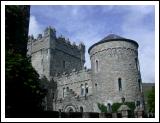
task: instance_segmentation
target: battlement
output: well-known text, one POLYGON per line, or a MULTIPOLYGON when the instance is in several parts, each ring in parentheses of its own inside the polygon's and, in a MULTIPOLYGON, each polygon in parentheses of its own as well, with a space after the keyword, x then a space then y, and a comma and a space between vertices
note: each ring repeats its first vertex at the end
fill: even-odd
POLYGON ((53 49, 57 49, 63 52, 65 52, 71 55, 81 58, 83 58, 82 55, 84 55, 85 51, 85 45, 82 43, 81 42, 78 46, 75 42, 71 42, 68 37, 68 39, 67 39, 61 35, 62 36, 57 37, 56 35, 56 31, 55 28, 51 28, 50 26, 48 27, 44 30, 43 34, 38 34, 37 38, 36 38, 32 35, 28 37, 28 48, 29 52, 33 53, 43 49, 47 49, 49 48, 53 49))
MULTIPOLYGON (((68 80, 66 81, 71 82, 73 80, 73 77, 75 82, 81 80, 86 80, 91 79, 90 76, 91 78, 90 73, 91 75, 91 70, 86 68, 81 69, 83 70, 79 70, 73 69, 71 73, 63 72, 63 74, 61 74, 57 73, 53 79, 58 82, 67 82, 64 80, 68 80), (71 81, 70 80, 71 78, 71 81)), ((63 83, 58 83, 61 84, 63 83)))
POLYGON ((62 36, 62 35, 58 37, 56 41, 58 42, 56 43, 62 43, 60 44, 65 45, 73 49, 82 50, 83 49, 84 51, 85 48, 85 46, 82 41, 78 46, 75 42, 71 42, 68 37, 66 40, 65 37, 62 36))

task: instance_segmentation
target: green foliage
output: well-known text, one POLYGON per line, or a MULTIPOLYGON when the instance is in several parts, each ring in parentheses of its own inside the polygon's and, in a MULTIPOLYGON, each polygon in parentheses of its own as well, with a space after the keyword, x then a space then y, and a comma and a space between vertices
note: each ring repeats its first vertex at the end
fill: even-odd
POLYGON ((147 103, 149 108, 149 112, 150 112, 154 113, 155 111, 155 89, 151 89, 153 90, 148 91, 147 98, 148 96, 147 103))
POLYGON ((28 33, 29 23, 29 6, 15 5, 6 5, 5 8, 5 43, 5 48, 7 51, 10 50, 14 51, 14 53, 19 53, 25 55, 27 50, 28 33))
POLYGON ((97 103, 98 107, 99 108, 101 112, 107 112, 107 107, 103 104, 97 103))
POLYGON ((125 104, 132 110, 130 111, 134 111, 135 107, 135 102, 125 102, 125 104))
POLYGON ((6 81, 5 86, 6 106, 6 110, 8 111, 12 110, 17 111, 35 111, 41 109, 42 109, 41 105, 43 97, 45 96, 46 92, 45 90, 40 87, 40 83, 39 76, 32 66, 29 59, 26 57, 25 57, 18 53, 14 54, 12 52, 6 51, 6 58, 5 67, 6 65, 5 72, 5 77, 6 81))
POLYGON ((113 103, 112 106, 112 112, 117 112, 117 111, 122 104, 123 103, 113 103))
MULTIPOLYGON (((113 112, 117 112, 117 111, 120 107, 122 104, 123 103, 113 103, 112 106, 112 110, 113 112)), ((123 104, 126 104, 131 110, 133 112, 135 108, 135 103, 133 102, 126 102, 123 104)))
POLYGON ((37 111, 41 111, 43 108, 41 104, 43 99, 46 94, 46 90, 41 87, 38 73, 34 70, 31 64, 30 59, 26 57, 27 45, 28 38, 29 16, 29 12, 30 6, 16 5, 6 5, 5 8, 5 51, 5 83, 5 99, 6 117, 8 117, 12 116, 17 113, 22 114, 24 114, 37 111))

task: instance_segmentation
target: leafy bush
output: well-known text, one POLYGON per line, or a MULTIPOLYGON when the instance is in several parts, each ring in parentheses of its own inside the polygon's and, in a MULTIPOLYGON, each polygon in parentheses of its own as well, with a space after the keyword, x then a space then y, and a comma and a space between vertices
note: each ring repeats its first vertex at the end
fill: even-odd
POLYGON ((97 104, 99 109, 100 109, 101 112, 107 112, 107 107, 103 104, 97 103, 99 104, 97 104))
POLYGON ((149 112, 150 112, 154 113, 155 111, 155 89, 151 89, 153 90, 148 91, 147 98, 148 96, 147 103, 149 108, 149 112))
POLYGON ((112 112, 117 112, 117 111, 122 104, 123 103, 113 103, 112 108, 112 112))
MULTIPOLYGON (((113 103, 112 106, 112 110, 113 112, 117 112, 117 111, 120 107, 122 104, 123 103, 113 103)), ((131 110, 133 112, 135 108, 135 103, 133 102, 125 102, 124 104, 128 106, 131 110)))

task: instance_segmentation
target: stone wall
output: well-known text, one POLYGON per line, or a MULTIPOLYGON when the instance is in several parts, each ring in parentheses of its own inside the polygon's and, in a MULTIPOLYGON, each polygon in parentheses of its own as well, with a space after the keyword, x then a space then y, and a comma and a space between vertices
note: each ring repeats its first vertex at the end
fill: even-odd
POLYGON ((84 44, 80 43, 79 45, 74 44, 76 43, 71 44, 70 41, 65 39, 66 38, 58 37, 57 39, 55 29, 50 27, 48 27, 44 30, 44 34, 39 34, 37 38, 32 37, 34 36, 29 36, 29 39, 27 47, 28 50, 27 55, 32 57, 31 58, 33 67, 36 69, 40 76, 44 75, 45 76, 49 79, 47 80, 51 80, 56 73, 62 74, 64 71, 67 72, 71 72, 72 70, 73 69, 80 70, 83 68, 85 60, 85 48, 84 44))
POLYGON ((57 83, 57 91, 58 89, 57 98, 58 102, 56 104, 56 110, 60 109, 64 110, 68 107, 65 107, 70 105, 74 107, 75 111, 80 111, 80 107, 83 107, 83 111, 93 111, 93 107, 92 84, 90 70, 84 69, 79 71, 75 71, 75 68, 70 74, 64 73, 60 76, 55 77, 54 79, 57 83), (82 95, 81 90, 81 86, 82 84, 84 89, 83 92, 84 92, 82 95), (88 89, 87 93, 85 89, 85 87, 86 89, 85 85, 87 85, 88 89), (67 90, 68 87, 68 92, 67 90))
POLYGON ((134 102, 139 101, 143 104, 142 93, 142 83, 141 79, 139 63, 138 58, 138 44, 131 40, 128 41, 127 39, 123 40, 122 39, 114 41, 113 39, 108 42, 100 42, 93 45, 89 50, 90 57, 91 61, 91 70, 86 69, 84 68, 85 56, 85 46, 81 43, 78 47, 75 43, 71 43, 68 38, 67 40, 61 36, 57 38, 55 29, 51 29, 50 27, 45 30, 44 35, 45 36, 39 35, 37 39, 30 37, 28 44, 28 54, 31 55, 33 65, 40 75, 45 75, 50 82, 50 86, 48 86, 48 94, 46 97, 48 109, 52 110, 68 112, 72 111, 74 112, 78 112, 82 110, 86 112, 100 112, 97 105, 98 103, 106 105, 121 102, 121 98, 125 97, 126 102, 134 102), (50 87, 56 83, 56 88, 50 87))
POLYGON ((111 41, 109 42, 102 43, 98 45, 97 45, 90 50, 91 66, 91 71, 92 79, 94 86, 94 94, 96 99, 97 97, 97 101, 103 102, 104 104, 116 102, 121 102, 122 95, 123 96, 124 96, 126 100, 126 101, 130 102, 131 101, 135 101, 140 100, 141 96, 141 92, 139 88, 138 79, 142 80, 141 79, 140 74, 139 66, 135 59, 138 59, 138 46, 131 42, 121 41, 111 41), (118 79, 120 78, 121 80, 122 90, 119 90, 118 79), (95 62, 98 62, 98 69, 97 67, 97 63, 95 62))

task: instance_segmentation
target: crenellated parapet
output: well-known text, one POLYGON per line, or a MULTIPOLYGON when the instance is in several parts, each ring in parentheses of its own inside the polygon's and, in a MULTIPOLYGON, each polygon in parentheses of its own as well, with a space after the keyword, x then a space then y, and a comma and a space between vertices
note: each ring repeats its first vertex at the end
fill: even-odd
POLYGON ((55 75, 54 80, 58 82, 58 85, 62 85, 71 83, 73 80, 74 77, 74 82, 83 81, 92 79, 91 78, 90 74, 91 76, 91 70, 86 68, 81 69, 83 70, 79 70, 73 69, 71 73, 63 72, 62 74, 58 74, 58 73, 55 75))
POLYGON ((77 44, 75 42, 71 42, 68 37, 67 40, 65 37, 61 35, 61 36, 58 37, 56 41, 57 45, 58 46, 65 47, 69 49, 74 50, 75 53, 76 51, 79 52, 85 52, 85 45, 83 43, 77 44))
POLYGON ((49 48, 53 49, 57 49, 57 51, 59 51, 69 54, 67 55, 72 55, 73 57, 81 59, 84 63, 85 59, 85 45, 82 43, 79 44, 79 45, 74 42, 72 42, 68 39, 70 38, 65 38, 65 37, 61 35, 58 37, 56 36, 56 32, 55 28, 53 28, 49 26, 50 27, 45 28, 44 32, 42 33, 44 34, 38 34, 37 38, 36 38, 32 35, 28 37, 28 52, 30 52, 30 54, 37 52, 41 50, 47 49, 49 48))

